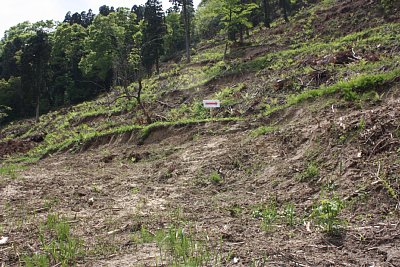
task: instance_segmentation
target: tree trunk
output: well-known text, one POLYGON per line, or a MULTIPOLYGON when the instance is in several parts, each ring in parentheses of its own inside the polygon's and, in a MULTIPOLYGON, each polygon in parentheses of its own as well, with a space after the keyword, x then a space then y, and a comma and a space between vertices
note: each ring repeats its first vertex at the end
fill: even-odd
MULTIPOLYGON (((244 41, 244 26, 245 25, 241 24, 239 26, 239 44, 242 45, 243 45, 244 41)), ((243 7, 245 3, 244 4, 244 0, 241 0, 240 2, 242 7, 243 7)), ((240 9, 243 10, 243 8, 240 9)))
POLYGON ((137 96, 136 98, 138 103, 144 114, 146 118, 147 123, 150 124, 152 123, 152 119, 151 118, 147 112, 144 105, 143 104, 141 100, 141 92, 143 87, 142 86, 142 81, 140 77, 138 80, 138 82, 139 86, 137 96))
POLYGON ((263 0, 263 4, 264 18, 264 23, 265 27, 270 28, 270 13, 269 13, 270 11, 269 0, 263 0))
POLYGON ((239 35, 239 41, 240 45, 243 45, 244 41, 243 32, 243 26, 240 26, 239 35))
POLYGON ((159 65, 159 58, 158 51, 157 51, 156 66, 156 72, 158 76, 160 72, 159 65))
POLYGON ((36 109, 35 120, 37 124, 39 122, 40 110, 40 93, 39 91, 37 97, 36 109))
POLYGON ((42 74, 39 70, 39 72, 35 72, 37 73, 36 82, 34 82, 35 88, 36 86, 37 94, 36 104, 35 119, 36 123, 40 122, 39 121, 40 111, 40 95, 41 91, 40 89, 42 85, 42 74))
POLYGON ((283 14, 285 22, 289 22, 288 16, 289 6, 288 0, 280 0, 280 4, 282 9, 283 9, 283 14))
POLYGON ((124 67, 122 80, 123 88, 127 98, 130 102, 131 99, 131 96, 128 89, 129 83, 128 65, 128 62, 125 62, 125 66, 124 67))
MULTIPOLYGON (((229 35, 230 35, 229 29, 228 27, 226 42, 225 47, 223 60, 225 61, 227 53, 228 45, 230 37, 229 35)), ((232 18, 232 9, 230 9, 229 18, 229 25, 230 25, 232 18)))
POLYGON ((183 11, 184 21, 185 33, 186 51, 186 62, 189 63, 190 63, 190 36, 189 17, 187 4, 187 0, 183 0, 183 11))
POLYGON ((228 42, 226 42, 224 52, 223 60, 225 61, 226 59, 227 52, 228 46, 228 42))

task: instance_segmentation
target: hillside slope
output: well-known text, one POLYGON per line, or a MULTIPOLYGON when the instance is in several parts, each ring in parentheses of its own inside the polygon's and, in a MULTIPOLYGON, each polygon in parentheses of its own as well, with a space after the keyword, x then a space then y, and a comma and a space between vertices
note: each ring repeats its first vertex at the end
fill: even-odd
POLYGON ((92 101, 44 115, 37 124, 30 120, 15 122, 1 129, 0 208, 0 236, 9 238, 0 247, 0 261, 7 266, 55 264, 90 266, 400 266, 399 212, 400 176, 400 18, 395 9, 384 16, 376 1, 359 0, 355 1, 324 1, 299 11, 288 25, 279 20, 271 29, 255 29, 246 40, 248 46, 231 48, 228 61, 222 61, 224 44, 217 41, 200 44, 191 64, 166 64, 161 74, 145 81, 143 101, 154 123, 148 124, 141 108, 117 89, 92 101), (222 108, 212 113, 201 107, 201 99, 216 98, 222 100, 222 108))

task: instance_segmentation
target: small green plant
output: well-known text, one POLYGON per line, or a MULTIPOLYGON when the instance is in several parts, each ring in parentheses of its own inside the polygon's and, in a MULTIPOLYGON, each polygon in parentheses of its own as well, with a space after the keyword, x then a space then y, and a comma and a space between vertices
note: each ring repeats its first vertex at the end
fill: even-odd
POLYGON ((135 233, 132 238, 134 243, 139 244, 151 243, 152 242, 155 240, 155 235, 150 232, 146 227, 142 225, 139 232, 135 233))
POLYGON ((235 204, 229 208, 228 211, 229 211, 231 216, 234 217, 239 217, 243 210, 243 208, 236 204, 235 204))
POLYGON ((382 183, 390 197, 397 201, 399 200, 398 194, 390 182, 390 181, 382 177, 379 179, 383 182, 382 183))
POLYGON ((343 201, 337 197, 333 197, 328 199, 322 199, 319 203, 313 210, 311 215, 316 221, 323 229, 323 230, 329 234, 334 234, 338 231, 340 226, 344 223, 342 219, 338 218, 339 214, 344 207, 343 201))
POLYGON ((212 183, 217 184, 221 184, 223 181, 221 176, 217 171, 213 171, 209 176, 209 179, 212 183))
POLYGON ((262 222, 261 223, 261 229, 267 232, 269 232, 272 228, 272 223, 277 219, 278 215, 278 213, 275 201, 271 201, 270 203, 264 206, 258 208, 253 211, 253 217, 257 218, 261 218, 262 222))
POLYGON ((44 254, 34 254, 34 255, 30 257, 28 256, 23 256, 22 259, 25 264, 26 267, 48 267, 50 266, 50 262, 48 256, 44 254))
POLYGON ((326 190, 328 192, 334 192, 336 190, 338 186, 334 181, 331 180, 329 181, 323 186, 323 190, 326 190))
POLYGON ((134 188, 131 188, 131 191, 132 195, 135 195, 139 193, 140 192, 140 188, 136 187, 132 187, 134 188))
POLYGON ((294 204, 292 203, 288 203, 285 207, 283 213, 287 225, 292 226, 295 224, 295 217, 296 213, 294 204))
POLYGON ((360 131, 364 130, 366 125, 365 120, 364 118, 361 118, 359 124, 358 123, 358 128, 360 131))
POLYGON ((262 126, 252 131, 250 134, 252 137, 256 137, 277 131, 278 129, 278 127, 272 126, 262 126))
POLYGON ((307 167, 300 175, 300 181, 304 182, 305 181, 311 181, 318 177, 320 175, 320 171, 318 165, 314 162, 310 162, 307 167))
POLYGON ((16 179, 18 177, 17 172, 18 170, 22 170, 23 168, 22 166, 15 164, 5 164, 0 166, 0 176, 8 176, 12 179, 16 179))
POLYGON ((49 263, 65 267, 68 266, 75 265, 77 259, 81 254, 81 241, 71 236, 70 227, 67 221, 61 218, 56 214, 49 214, 46 223, 40 225, 39 230, 39 237, 41 248, 43 252, 32 256, 24 256, 23 260, 27 266, 50 266, 49 263))
POLYGON ((219 252, 214 254, 210 252, 207 243, 202 241, 193 239, 191 231, 187 231, 182 227, 172 226, 165 230, 162 229, 155 232, 155 234, 151 233, 150 231, 143 227, 141 229, 134 237, 134 241, 138 243, 156 243, 159 249, 159 256, 156 263, 157 266, 191 266, 195 267, 199 266, 210 266, 218 262, 219 252))

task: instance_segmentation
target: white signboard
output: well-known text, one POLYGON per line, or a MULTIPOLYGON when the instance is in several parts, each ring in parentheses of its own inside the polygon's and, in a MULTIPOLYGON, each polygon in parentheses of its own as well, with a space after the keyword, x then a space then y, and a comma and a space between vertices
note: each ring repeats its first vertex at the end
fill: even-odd
POLYGON ((203 100, 203 107, 206 108, 219 108, 220 106, 220 100, 203 100))

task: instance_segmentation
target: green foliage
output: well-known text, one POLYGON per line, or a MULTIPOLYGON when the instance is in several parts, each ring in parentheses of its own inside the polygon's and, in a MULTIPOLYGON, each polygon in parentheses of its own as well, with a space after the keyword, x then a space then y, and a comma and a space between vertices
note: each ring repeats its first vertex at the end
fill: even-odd
POLYGON ((190 266, 194 267, 207 266, 211 264, 217 264, 220 252, 210 253, 208 244, 206 242, 193 238, 189 228, 187 232, 183 227, 172 226, 165 230, 159 230, 154 234, 142 227, 139 233, 136 233, 134 237, 134 242, 138 244, 155 242, 159 249, 159 254, 156 260, 157 265, 165 265, 177 267, 180 266, 190 266))
POLYGON ((146 227, 142 225, 140 229, 140 231, 135 233, 132 238, 134 243, 137 244, 143 244, 150 243, 154 241, 155 241, 155 235, 149 231, 146 227))
POLYGON ((227 40, 235 41, 236 37, 235 37, 238 32, 242 32, 244 29, 252 27, 252 22, 248 19, 253 9, 258 8, 257 4, 253 3, 244 4, 238 0, 222 0, 222 7, 219 7, 219 12, 224 15, 221 20, 224 27, 224 31, 228 36, 227 40))
POLYGON ((335 0, 324 0, 320 3, 325 7, 331 7, 335 2, 335 0))
POLYGON ((293 203, 289 203, 284 207, 283 214, 285 218, 286 222, 287 225, 292 226, 295 224, 295 220, 296 212, 295 207, 293 203))
POLYGON ((51 87, 54 92, 55 104, 58 105, 62 105, 66 103, 72 104, 80 102, 94 96, 96 92, 91 83, 83 83, 78 80, 83 80, 82 72, 79 70, 78 65, 83 56, 84 46, 84 41, 87 36, 87 30, 82 26, 78 24, 61 23, 58 26, 53 36, 53 46, 51 56, 51 64, 54 70, 54 74, 56 77, 51 87))
POLYGON ((260 127, 252 131, 251 131, 250 135, 253 137, 257 137, 263 135, 267 135, 265 134, 276 132, 279 128, 275 126, 260 126, 260 127))
MULTIPOLYGON (((88 35, 85 41, 85 45, 87 52, 84 58, 81 60, 80 65, 81 70, 86 74, 92 76, 96 76, 104 81, 112 68, 122 64, 127 64, 133 41, 133 37, 136 33, 138 29, 134 22, 136 18, 135 14, 122 8, 115 12, 112 13, 107 16, 98 15, 88 29, 88 35)), ((124 66, 125 68, 129 68, 129 66, 124 66)))
POLYGON ((223 180, 221 176, 217 171, 213 171, 209 176, 209 180, 213 183, 216 184, 220 184, 224 181, 223 180))
POLYGON ((238 84, 232 87, 226 87, 224 88, 220 91, 215 94, 213 98, 217 99, 221 101, 221 105, 225 107, 228 106, 236 104, 238 101, 238 99, 241 99, 240 91, 241 91, 246 88, 245 84, 241 83, 238 84))
POLYGON ((9 107, 2 105, 0 105, 0 122, 1 124, 2 120, 8 116, 8 113, 6 112, 10 112, 12 109, 9 107))
POLYGON ((255 209, 252 213, 253 217, 257 218, 261 218, 262 222, 261 223, 261 228, 265 231, 269 232, 268 231, 272 230, 272 224, 277 220, 278 216, 278 212, 277 208, 276 203, 275 201, 269 201, 271 202, 266 205, 264 205, 255 209))
POLYGON ((358 129, 361 131, 365 129, 365 125, 366 123, 364 118, 361 118, 358 125, 358 129))
POLYGON ((165 28, 163 14, 162 6, 160 1, 156 0, 147 0, 144 11, 144 19, 145 25, 143 29, 143 42, 141 45, 141 58, 142 64, 146 70, 148 74, 151 74, 153 66, 156 65, 158 72, 159 64, 159 59, 163 51, 163 37, 165 32, 165 28))
POLYGON ((4 163, 0 165, 0 176, 8 176, 13 179, 17 178, 17 172, 18 170, 22 170, 24 167, 20 165, 16 164, 10 164, 12 163, 6 164, 4 163))
POLYGON ((299 62, 292 59, 299 58, 304 58, 310 55, 318 55, 322 56, 336 53, 345 50, 348 44, 355 42, 361 47, 370 47, 370 46, 387 44, 389 46, 393 45, 393 40, 400 37, 399 23, 388 23, 381 26, 373 28, 368 28, 363 31, 352 33, 342 37, 333 40, 329 42, 311 40, 303 43, 297 42, 288 49, 275 52, 271 52, 247 62, 241 63, 233 70, 238 73, 259 71, 267 68, 271 70, 287 69, 288 67, 297 65, 299 62))
POLYGON ((72 130, 66 131, 63 127, 60 132, 56 131, 46 135, 44 142, 29 152, 28 155, 30 158, 43 157, 49 154, 70 149, 78 149, 89 142, 99 138, 136 131, 140 142, 143 142, 150 134, 153 130, 165 127, 174 126, 182 126, 192 124, 196 124, 217 121, 238 121, 242 119, 234 117, 231 118, 218 118, 196 119, 185 119, 174 121, 156 122, 146 126, 131 125, 131 124, 120 125, 99 131, 98 129, 89 127, 85 124, 81 124, 72 130))
POLYGON ((205 83, 222 75, 225 70, 226 70, 227 66, 224 61, 220 61, 214 64, 209 68, 205 71, 206 79, 204 82, 205 83))
POLYGON ((325 231, 329 234, 336 234, 343 222, 338 216, 344 207, 343 201, 337 197, 333 197, 328 199, 322 199, 316 207, 314 207, 311 215, 316 221, 323 229, 325 231))
POLYGON ((195 34, 201 38, 208 39, 214 36, 221 30, 223 26, 221 21, 223 16, 220 11, 224 5, 224 1, 214 0, 210 0, 205 3, 199 6, 195 15, 195 34))
POLYGON ((391 197, 396 200, 398 200, 398 194, 391 184, 390 183, 390 182, 385 179, 383 179, 381 178, 383 184, 385 188, 390 196, 391 197))
POLYGON ((22 255, 22 260, 24 263, 26 267, 49 267, 50 265, 50 261, 47 255, 43 254, 35 254, 31 256, 30 257, 25 255, 23 257, 22 255))
POLYGON ((81 247, 82 245, 80 241, 72 236, 70 232, 70 227, 67 221, 61 218, 56 214, 49 214, 45 224, 40 225, 40 232, 39 237, 41 248, 44 253, 39 253, 32 256, 24 256, 23 259, 24 263, 28 266, 50 266, 49 263, 56 264, 65 267, 75 265, 77 260, 82 253, 81 247))
POLYGON ((324 96, 327 95, 342 92, 342 96, 347 100, 354 101, 361 98, 362 94, 366 91, 370 91, 378 88, 386 83, 391 81, 400 76, 400 72, 399 68, 389 72, 375 74, 361 75, 355 78, 348 81, 341 81, 334 84, 330 86, 323 86, 317 89, 308 90, 296 95, 290 95, 287 99, 287 103, 283 105, 274 107, 267 110, 266 115, 270 114, 279 110, 287 108, 291 106, 302 102, 306 100, 324 96))
POLYGON ((234 217, 238 217, 242 214, 243 210, 243 208, 237 204, 235 204, 229 208, 228 211, 229 211, 231 216, 234 217))
POLYGON ((10 77, 7 82, 5 79, 0 79, 0 123, 8 117, 10 116, 12 118, 17 117, 16 115, 21 112, 21 106, 18 100, 19 98, 18 93, 21 89, 21 79, 18 77, 10 77))
POLYGON ((179 12, 171 12, 166 15, 165 19, 166 27, 166 33, 164 37, 164 42, 165 54, 164 59, 168 60, 169 59, 175 57, 179 52, 185 48, 185 38, 184 27, 181 20, 179 12))
POLYGON ((318 165, 314 162, 310 162, 307 167, 300 175, 299 179, 304 182, 305 181, 311 181, 315 180, 315 178, 319 177, 320 173, 320 171, 318 165))

